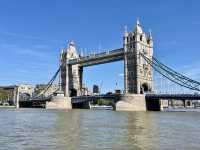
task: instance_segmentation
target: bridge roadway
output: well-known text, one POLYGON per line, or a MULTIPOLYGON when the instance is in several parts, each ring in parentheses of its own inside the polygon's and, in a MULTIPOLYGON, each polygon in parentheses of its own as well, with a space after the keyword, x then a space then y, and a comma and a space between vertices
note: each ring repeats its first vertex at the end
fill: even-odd
POLYGON ((160 99, 165 100, 172 100, 170 99, 177 100, 200 100, 200 94, 146 94, 145 96, 146 100, 156 100, 160 99))
MULTIPOLYGON (((156 100, 175 100, 200 100, 200 94, 145 94, 145 97, 147 101, 156 100)), ((82 96, 72 97, 72 104, 75 104, 82 103, 99 99, 102 99, 113 100, 115 103, 120 100, 119 99, 121 95, 117 94, 113 94, 109 95, 102 94, 102 95, 84 96, 82 96)), ((20 101, 20 107, 45 107, 46 101, 50 101, 51 98, 49 97, 45 98, 37 98, 24 101, 20 101)))
POLYGON ((107 63, 117 61, 123 60, 124 58, 124 49, 122 48, 118 49, 117 49, 105 52, 95 54, 91 54, 87 56, 81 57, 76 59, 72 59, 68 61, 68 64, 71 65, 80 64, 80 66, 85 67, 94 65, 107 63))
POLYGON ((103 95, 98 95, 88 96, 84 96, 72 97, 72 104, 86 102, 87 101, 91 101, 100 99, 113 100, 115 102, 117 102, 119 99, 120 95, 118 94, 113 94, 109 95, 101 94, 103 95))
MULTIPOLYGON (((145 94, 145 99, 148 100, 161 100, 159 99, 166 100, 173 100, 171 99, 176 100, 200 100, 200 94, 145 94)), ((84 96, 72 97, 72 103, 79 103, 87 101, 90 101, 98 99, 105 99, 114 100, 116 102, 118 101, 121 95, 117 94, 119 95, 114 94, 110 95, 106 95, 102 94, 102 95, 86 96, 84 96)))

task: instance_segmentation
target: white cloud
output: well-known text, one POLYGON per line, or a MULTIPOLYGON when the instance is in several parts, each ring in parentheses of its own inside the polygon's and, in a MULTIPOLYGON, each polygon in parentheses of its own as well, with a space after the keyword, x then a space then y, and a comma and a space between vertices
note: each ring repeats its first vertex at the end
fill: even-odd
POLYGON ((44 59, 48 59, 50 57, 56 55, 52 53, 55 51, 50 51, 49 49, 51 48, 47 45, 36 45, 32 47, 26 47, 18 45, 8 43, 4 43, 0 45, 1 48, 8 52, 10 52, 17 55, 21 55, 31 57, 35 57, 44 59))
POLYGON ((63 43, 63 42, 58 40, 52 39, 49 40, 49 39, 42 38, 38 36, 26 35, 21 34, 12 32, 2 31, 1 30, 0 34, 3 34, 7 36, 20 38, 34 40, 43 41, 48 42, 59 43, 63 43))
POLYGON ((125 74, 121 73, 117 75, 120 77, 124 77, 124 75, 125 74))
POLYGON ((19 54, 26 55, 33 57, 35 57, 42 58, 47 57, 50 55, 41 51, 34 50, 30 49, 22 49, 16 52, 19 54))

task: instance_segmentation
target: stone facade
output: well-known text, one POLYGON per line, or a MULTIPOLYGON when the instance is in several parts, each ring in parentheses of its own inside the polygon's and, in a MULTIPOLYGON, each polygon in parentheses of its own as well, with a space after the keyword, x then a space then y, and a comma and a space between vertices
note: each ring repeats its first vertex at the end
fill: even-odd
POLYGON ((141 94, 124 94, 126 95, 122 95, 120 98, 120 101, 116 103, 116 111, 146 111, 146 106, 145 95, 141 94))
POLYGON ((69 97, 64 97, 64 95, 62 95, 58 94, 58 95, 52 97, 52 98, 50 102, 46 102, 46 109, 72 109, 71 100, 71 98, 69 97))
POLYGON ((25 93, 30 95, 28 96, 32 96, 32 95, 34 91, 34 87, 33 89, 32 85, 26 84, 22 84, 18 85, 19 94, 20 93, 25 93))
MULTIPOLYGON (((124 80, 125 94, 142 94, 146 92, 153 92, 152 70, 151 66, 144 59, 140 54, 141 53, 151 60, 153 53, 153 41, 152 36, 150 31, 147 35, 142 31, 141 25, 138 20, 133 32, 129 32, 125 31, 123 42, 123 47, 124 53, 121 55, 124 61, 124 80)), ((69 60, 80 60, 80 57, 77 52, 75 46, 74 42, 70 42, 68 46, 67 50, 62 50, 60 58, 61 73, 61 77, 62 89, 64 91, 65 95, 70 97, 73 96, 77 96, 81 95, 82 87, 82 81, 83 65, 74 63, 73 65, 70 65, 69 60)), ((99 59, 96 59, 96 63, 98 65, 99 59)), ((111 59, 106 57, 100 59, 111 59)))
POLYGON ((60 57, 61 67, 61 77, 62 89, 64 92, 65 96, 76 96, 81 95, 82 79, 82 75, 83 69, 79 64, 75 65, 68 65, 68 63, 67 63, 69 60, 79 58, 79 56, 76 50, 74 42, 70 42, 66 51, 66 52, 63 50, 60 57))
POLYGON ((141 94, 145 92, 151 92, 153 88, 152 73, 152 69, 150 65, 146 63, 146 62, 140 54, 141 53, 150 59, 152 59, 153 53, 153 41, 152 36, 150 31, 146 36, 142 29, 141 25, 138 20, 137 22, 133 32, 128 33, 130 32, 125 31, 124 38, 124 43, 123 45, 125 53, 124 56, 124 81, 125 93, 128 93, 141 94))

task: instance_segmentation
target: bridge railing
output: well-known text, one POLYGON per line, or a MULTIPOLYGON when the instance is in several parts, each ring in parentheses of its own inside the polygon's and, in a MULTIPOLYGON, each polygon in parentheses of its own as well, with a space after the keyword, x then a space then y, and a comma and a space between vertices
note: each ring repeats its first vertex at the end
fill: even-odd
POLYGON ((69 60, 68 63, 69 64, 75 64, 81 61, 86 61, 90 59, 96 59, 111 55, 116 54, 122 53, 123 52, 123 48, 119 48, 121 49, 117 49, 113 50, 100 53, 94 54, 96 53, 92 54, 78 58, 69 60))

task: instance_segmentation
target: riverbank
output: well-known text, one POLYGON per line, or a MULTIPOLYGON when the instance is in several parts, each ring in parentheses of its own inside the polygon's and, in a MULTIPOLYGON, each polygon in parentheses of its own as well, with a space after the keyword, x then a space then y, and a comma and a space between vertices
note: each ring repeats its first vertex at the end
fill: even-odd
POLYGON ((0 105, 0 108, 16 108, 16 106, 6 106, 0 105))

